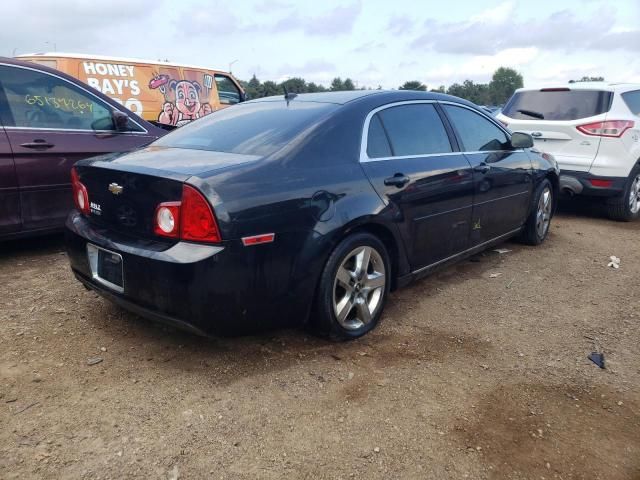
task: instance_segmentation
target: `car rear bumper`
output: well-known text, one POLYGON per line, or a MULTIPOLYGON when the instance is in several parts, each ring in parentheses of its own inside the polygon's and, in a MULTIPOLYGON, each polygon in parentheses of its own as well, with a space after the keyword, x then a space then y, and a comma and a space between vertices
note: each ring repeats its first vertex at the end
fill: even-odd
POLYGON ((620 195, 624 190, 627 179, 624 177, 609 177, 597 176, 587 172, 562 170, 560 176, 560 190, 563 194, 608 197, 620 195))
POLYGON ((256 247, 249 255, 241 244, 207 245, 180 242, 172 246, 157 242, 120 237, 91 225, 84 216, 75 211, 68 216, 65 231, 66 248, 73 273, 79 281, 102 296, 143 317, 202 335, 233 335, 249 333, 273 327, 277 323, 270 317, 277 312, 281 317, 285 310, 278 305, 284 301, 266 287, 267 281, 260 274, 256 274, 256 247), (123 288, 121 292, 97 278, 91 267, 86 244, 91 244, 122 256, 123 288))

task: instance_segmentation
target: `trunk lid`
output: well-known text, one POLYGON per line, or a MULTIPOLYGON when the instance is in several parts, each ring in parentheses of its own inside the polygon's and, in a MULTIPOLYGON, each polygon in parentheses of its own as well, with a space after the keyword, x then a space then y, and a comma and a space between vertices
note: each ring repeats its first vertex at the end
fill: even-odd
POLYGON ((193 176, 202 177, 257 160, 259 157, 218 152, 185 149, 148 147, 125 155, 109 155, 78 162, 76 166, 80 180, 88 190, 90 209, 89 219, 92 224, 120 233, 134 236, 138 238, 159 239, 153 232, 154 217, 157 206, 163 202, 181 201, 182 195, 182 188, 185 181, 193 176))
POLYGON ((589 171, 600 147, 601 137, 584 134, 577 129, 578 126, 606 120, 612 97, 612 92, 597 90, 571 90, 567 88, 558 88, 516 92, 507 104, 498 118, 512 130, 532 134, 536 148, 554 155, 562 169, 569 170, 589 171), (536 118, 538 114, 544 118, 536 118))

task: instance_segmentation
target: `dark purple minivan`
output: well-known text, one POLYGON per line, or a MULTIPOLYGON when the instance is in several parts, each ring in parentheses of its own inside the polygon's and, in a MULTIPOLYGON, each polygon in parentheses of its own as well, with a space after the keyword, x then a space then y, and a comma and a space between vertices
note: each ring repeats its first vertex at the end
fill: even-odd
POLYGON ((0 240, 52 232, 63 229, 65 219, 73 204, 70 180, 70 171, 73 164, 80 159, 107 153, 129 151, 149 143, 168 132, 144 120, 96 90, 61 72, 41 65, 0 57, 0 240))

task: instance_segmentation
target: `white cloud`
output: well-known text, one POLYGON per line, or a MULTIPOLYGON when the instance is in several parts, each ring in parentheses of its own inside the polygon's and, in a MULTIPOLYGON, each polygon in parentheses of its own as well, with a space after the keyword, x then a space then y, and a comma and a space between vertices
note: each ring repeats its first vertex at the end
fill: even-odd
POLYGON ((509 20, 512 16, 516 5, 511 1, 509 1, 501 4, 496 7, 484 11, 471 17, 469 22, 476 23, 481 23, 488 22, 501 24, 509 20))

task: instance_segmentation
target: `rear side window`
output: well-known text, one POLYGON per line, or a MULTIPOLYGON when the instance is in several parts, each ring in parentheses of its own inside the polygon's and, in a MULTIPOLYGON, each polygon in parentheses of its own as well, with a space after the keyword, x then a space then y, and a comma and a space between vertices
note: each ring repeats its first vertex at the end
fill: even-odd
POLYGON ((591 117, 607 112, 610 108, 612 97, 612 92, 589 90, 574 90, 547 90, 516 92, 504 108, 502 113, 510 118, 532 120, 553 120, 568 121, 591 117))
POLYGON ((367 141, 367 154, 369 158, 383 158, 392 156, 391 149, 384 129, 377 114, 372 117, 369 126, 367 141))
POLYGON ((409 156, 452 152, 452 148, 443 124, 434 106, 430 104, 414 104, 412 105, 404 105, 388 108, 378 113, 382 125, 388 135, 393 156, 409 156))
POLYGON ((632 91, 621 94, 624 101, 633 114, 640 116, 640 90, 632 91))
POLYGON ((466 108, 448 105, 443 105, 444 109, 451 120, 462 142, 462 149, 467 152, 504 150, 508 148, 509 142, 507 135, 499 128, 489 120, 478 114, 466 108))
POLYGON ((243 103, 233 108, 225 108, 171 132, 154 143, 158 146, 215 151, 240 154, 265 156, 275 152, 293 140, 297 135, 323 117, 336 109, 338 105, 326 103, 303 102, 265 101, 267 102, 243 103))

